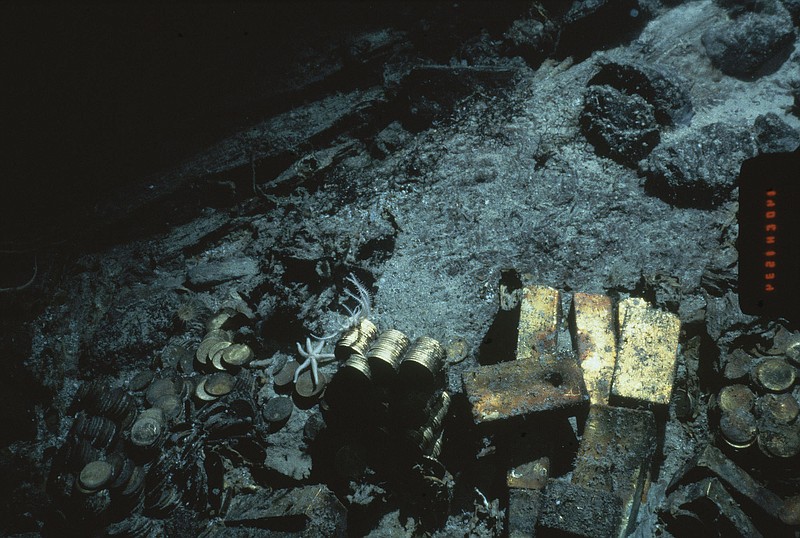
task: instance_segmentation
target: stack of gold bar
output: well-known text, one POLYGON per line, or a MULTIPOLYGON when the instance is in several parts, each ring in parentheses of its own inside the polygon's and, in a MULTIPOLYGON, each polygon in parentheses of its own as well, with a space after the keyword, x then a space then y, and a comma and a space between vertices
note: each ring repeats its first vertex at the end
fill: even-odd
POLYGON ((461 375, 465 393, 471 405, 474 423, 485 429, 520 420, 551 421, 556 417, 572 417, 582 435, 570 481, 550 478, 539 454, 508 471, 509 503, 509 532, 511 536, 531 536, 537 527, 584 536, 595 534, 599 524, 611 536, 625 536, 634 526, 639 505, 648 488, 652 463, 658 440, 656 417, 663 417, 672 398, 681 324, 676 315, 657 309, 643 299, 631 298, 620 301, 615 310, 612 298, 600 294, 574 293, 568 324, 574 353, 570 354, 558 340, 561 325, 561 293, 553 288, 524 283, 518 292, 506 288, 501 295, 518 297, 519 319, 516 338, 516 358, 467 370, 461 375))

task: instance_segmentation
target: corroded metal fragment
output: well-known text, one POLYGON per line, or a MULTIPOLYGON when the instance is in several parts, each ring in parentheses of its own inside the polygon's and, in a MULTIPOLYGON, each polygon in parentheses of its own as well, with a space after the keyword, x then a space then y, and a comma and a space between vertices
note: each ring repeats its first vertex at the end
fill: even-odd
POLYGON ((516 357, 518 359, 536 358, 541 355, 555 351, 557 344, 557 335, 560 318, 560 292, 553 288, 542 286, 531 285, 523 287, 521 294, 516 357))
POLYGON ((616 535, 625 536, 634 526, 644 486, 648 476, 657 441, 655 420, 652 412, 604 405, 591 405, 583 436, 576 459, 572 482, 588 488, 616 495, 621 501, 620 528, 616 535))
POLYGON ((774 517, 779 518, 784 504, 780 497, 760 484, 746 472, 723 454, 720 450, 709 444, 694 458, 688 462, 683 472, 677 474, 667 489, 668 492, 676 487, 677 482, 683 481, 689 471, 693 473, 713 474, 734 490, 748 499, 774 517))
POLYGON ((612 302, 610 297, 603 295, 580 293, 575 293, 573 297, 571 321, 574 344, 583 373, 592 404, 607 404, 617 354, 612 302))
MULTIPOLYGON (((758 538, 763 536, 755 527, 730 494, 722 485, 718 479, 712 477, 688 485, 672 493, 667 500, 671 513, 687 512, 686 506, 700 499, 706 498, 715 505, 717 510, 736 530, 740 536, 758 538)), ((707 514, 696 514, 701 517, 707 514)), ((714 520, 718 517, 715 513, 714 520)))
POLYGON ((545 486, 549 475, 550 461, 548 457, 542 457, 535 460, 517 466, 508 471, 506 477, 507 487, 514 488, 542 490, 545 486))
POLYGON ((544 361, 530 359, 504 362, 480 367, 465 371, 462 375, 463 386, 472 407, 473 420, 478 424, 516 417, 522 417, 548 411, 563 411, 574 415, 588 407, 589 399, 580 369, 576 362, 567 358, 559 360, 549 355, 544 361))
POLYGON ((320 536, 343 537, 346 533, 346 509, 331 491, 325 485, 313 485, 286 490, 263 490, 247 495, 237 495, 232 499, 225 518, 226 525, 240 527, 278 528, 282 526, 300 531, 299 536, 320 536))
POLYGON ((653 308, 643 299, 627 299, 619 303, 619 314, 621 318, 619 348, 611 394, 611 399, 649 404, 668 405, 671 398, 677 359, 678 344, 681 324, 679 318, 673 314, 653 308))
POLYGON ((508 518, 508 538, 527 538, 535 535, 536 526, 538 521, 543 495, 541 490, 522 488, 510 488, 509 493, 508 518))
POLYGON ((539 514, 539 526, 567 533, 571 536, 592 537, 614 537, 619 526, 621 507, 620 500, 616 497, 573 483, 554 479, 550 479, 547 484, 544 497, 539 514))

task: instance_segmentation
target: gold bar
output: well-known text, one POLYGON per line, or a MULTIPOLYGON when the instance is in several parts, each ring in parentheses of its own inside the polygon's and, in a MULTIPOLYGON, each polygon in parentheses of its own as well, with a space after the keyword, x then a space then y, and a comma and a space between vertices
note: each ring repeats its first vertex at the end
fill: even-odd
POLYGON ((656 425, 653 413, 649 411, 602 405, 591 405, 582 439, 576 458, 572 482, 587 488, 613 494, 621 500, 621 517, 618 536, 626 536, 635 524, 643 489, 647 480, 657 441, 656 425))
POLYGON ((640 299, 628 299, 620 302, 619 311, 623 320, 620 326, 619 346, 611 392, 612 401, 616 398, 624 402, 633 400, 638 403, 669 405, 673 387, 681 322, 678 317, 673 314, 651 307, 647 302, 640 299))
POLYGON ((516 359, 537 358, 544 354, 555 352, 557 345, 557 335, 560 318, 560 292, 553 288, 542 286, 531 285, 523 287, 520 302, 520 316, 518 331, 516 359))
POLYGON ((588 392, 592 404, 608 404, 612 378, 617 354, 612 301, 610 297, 604 295, 581 293, 573 294, 571 322, 574 347, 577 352, 588 392))
POLYGON ((566 416, 574 416, 586 411, 589 401, 581 371, 577 364, 571 360, 560 360, 554 354, 542 357, 543 361, 533 360, 508 361, 479 367, 464 371, 462 377, 464 389, 472 408, 473 420, 478 424, 538 414, 544 412, 561 411, 566 416))

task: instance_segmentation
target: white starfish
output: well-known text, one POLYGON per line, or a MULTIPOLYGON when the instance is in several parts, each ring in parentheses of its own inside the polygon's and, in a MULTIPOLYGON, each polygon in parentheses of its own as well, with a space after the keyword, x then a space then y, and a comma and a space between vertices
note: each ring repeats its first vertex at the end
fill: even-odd
POLYGON ((315 387, 319 384, 318 369, 318 361, 335 358, 335 355, 331 353, 320 353, 325 343, 325 339, 321 339, 314 345, 312 345, 310 338, 306 337, 306 349, 302 348, 299 342, 296 343, 299 354, 306 360, 299 365, 294 374, 294 383, 297 383, 300 373, 310 366, 315 387))

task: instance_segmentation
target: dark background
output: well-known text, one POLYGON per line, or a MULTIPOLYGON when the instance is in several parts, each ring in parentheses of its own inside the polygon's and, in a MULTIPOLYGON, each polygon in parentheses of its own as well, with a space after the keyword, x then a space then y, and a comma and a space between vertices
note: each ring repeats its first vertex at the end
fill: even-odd
POLYGON ((323 62, 354 33, 390 26, 399 29, 418 27, 422 19, 429 19, 432 41, 451 31, 471 33, 483 26, 502 33, 508 22, 524 10, 525 2, 492 3, 488 2, 305 2, 169 3, 107 3, 75 4, 13 3, 0 6, 0 64, 3 75, 2 139, 3 221, 0 231, 0 250, 29 250, 92 227, 94 208, 124 182, 139 180, 180 162, 223 137, 315 95, 293 92, 293 85, 312 75, 314 58, 323 62))

